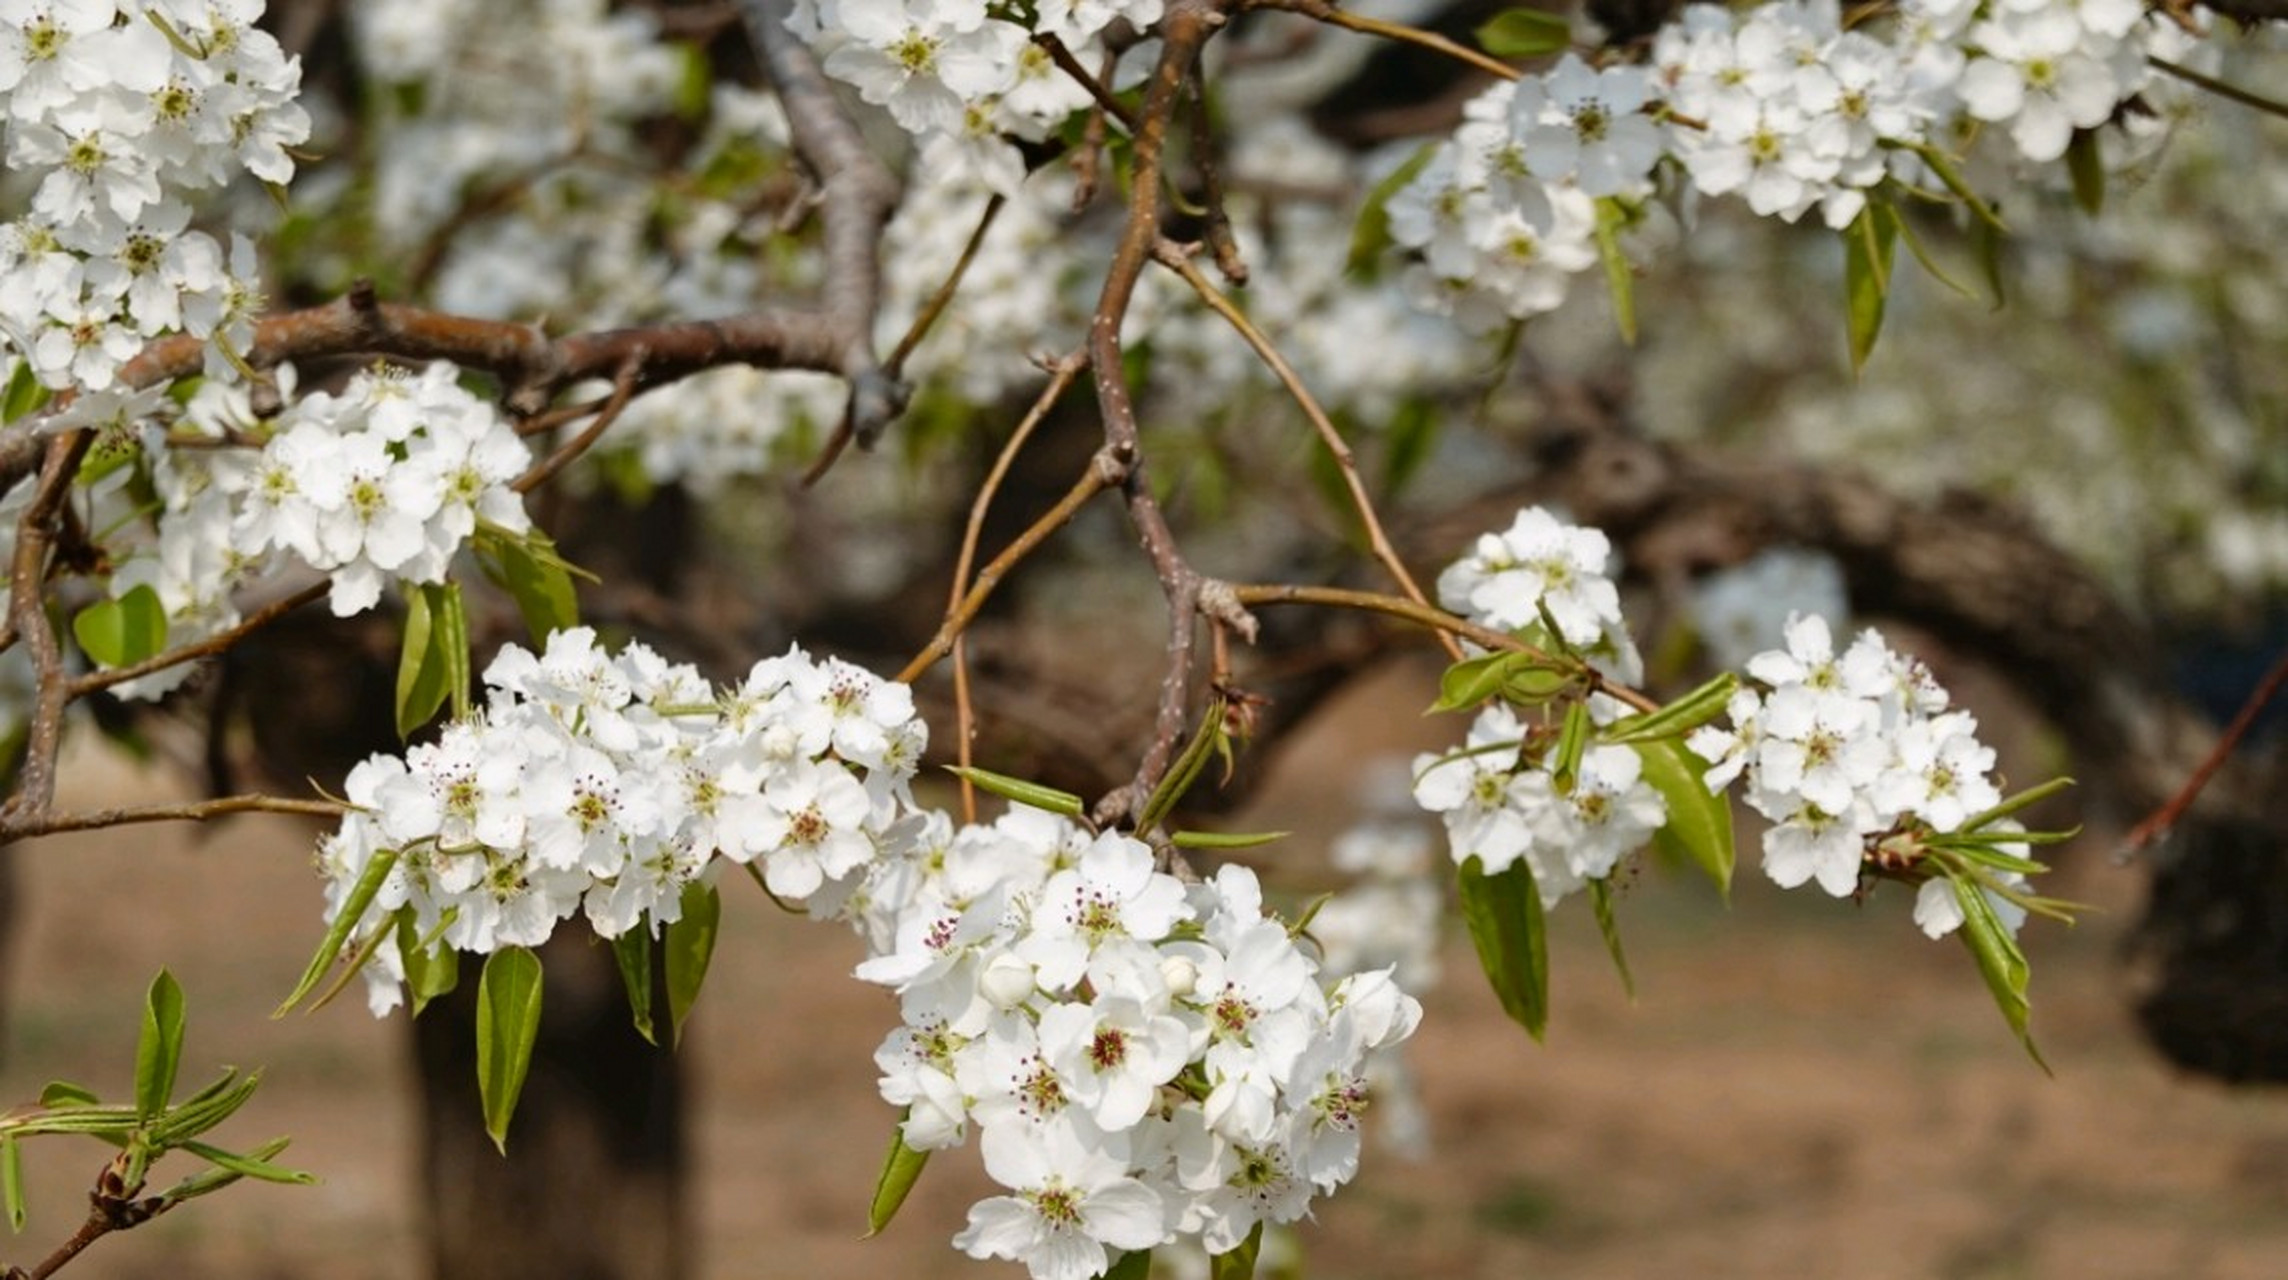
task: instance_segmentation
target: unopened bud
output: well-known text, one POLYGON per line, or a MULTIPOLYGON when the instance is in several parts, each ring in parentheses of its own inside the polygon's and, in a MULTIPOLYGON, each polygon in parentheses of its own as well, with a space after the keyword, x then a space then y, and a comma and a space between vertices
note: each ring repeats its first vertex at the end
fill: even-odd
POLYGON ((1172 997, 1179 999, 1189 997, 1197 988, 1199 976, 1198 966, 1189 959, 1179 956, 1171 956, 1163 959, 1160 966, 1162 976, 1172 997))
POLYGON ((1033 967, 1013 954, 1001 953, 988 962, 979 977, 979 991, 994 1007, 1004 1010, 1012 1009, 1030 997, 1037 987, 1033 967))

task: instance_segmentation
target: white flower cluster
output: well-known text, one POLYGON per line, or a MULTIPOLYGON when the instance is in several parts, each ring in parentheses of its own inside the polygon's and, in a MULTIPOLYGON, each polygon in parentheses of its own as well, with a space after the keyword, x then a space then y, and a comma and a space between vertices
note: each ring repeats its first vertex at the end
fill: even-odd
POLYGON ((226 553, 241 563, 257 562, 275 548, 332 577, 331 608, 340 617, 373 607, 387 582, 442 582, 452 558, 483 520, 517 533, 530 527, 520 498, 510 486, 531 461, 529 451, 492 405, 459 386, 456 367, 442 361, 412 376, 385 368, 360 373, 339 393, 314 393, 297 400, 280 416, 258 457, 210 465, 211 489, 183 486, 180 510, 171 505, 162 526, 162 560, 176 547, 185 559, 226 553))
POLYGON ((220 332, 242 346, 259 296, 250 243, 236 236, 228 252, 206 233, 186 229, 192 215, 184 194, 222 186, 243 170, 275 184, 289 180, 295 167, 287 148, 307 137, 309 119, 297 102, 300 65, 254 24, 260 0, 0 0, 0 112, 8 170, 37 181, 26 215, 0 225, 0 367, 24 360, 45 386, 98 398, 111 394, 120 366, 154 336, 180 330, 205 339, 220 332))
POLYGON ((1915 149, 1951 143, 1979 122, 2007 129, 2018 156, 2037 163, 2058 160, 2075 130, 2101 126, 2152 77, 2148 55, 2178 56, 2192 40, 2182 27, 2133 0, 1903 0, 1887 23, 1844 27, 1836 0, 1777 0, 1743 9, 1691 4, 1655 36, 1649 63, 1593 69, 1570 53, 1548 71, 1489 89, 1466 107, 1464 122, 1387 206, 1395 242, 1420 254, 1416 293, 1478 328, 1551 310, 1563 300, 1569 278, 1598 261, 1599 199, 1638 204, 1654 192, 1659 162, 1673 158, 1693 190, 1708 196, 1738 194, 1758 214, 1794 221, 1816 206, 1829 227, 1844 228, 1865 208, 1869 190, 1892 174, 1934 185, 1915 149))
MULTIPOLYGON (((1913 829, 1949 834, 2002 799, 1990 776, 1995 752, 1978 740, 1972 715, 1948 708, 1948 697, 1922 665, 1893 652, 1873 630, 1864 631, 1842 654, 1836 654, 1826 620, 1809 614, 1789 621, 1786 648, 1758 654, 1746 669, 1765 689, 1742 688, 1726 707, 1731 729, 1705 725, 1689 738, 1690 749, 1712 764, 1705 778, 1712 793, 1745 776, 1745 801, 1773 824, 1763 837, 1763 865, 1770 878, 1785 888, 1814 881, 1838 898, 1858 892, 1863 865, 1886 835, 1913 829)), ((1936 905, 1926 900, 1949 891, 1942 878, 1927 883, 1917 907, 1918 922, 1936 905)))
MULTIPOLYGON (((726 860, 759 865, 770 892, 793 904, 831 899, 852 889, 890 840, 926 738, 907 689, 837 659, 815 660, 798 648, 758 663, 736 689, 714 690, 691 666, 671 664, 638 643, 613 656, 599 648, 590 629, 555 632, 539 656, 511 645, 483 673, 489 694, 482 714, 450 724, 436 742, 363 761, 349 776, 346 798, 359 807, 319 847, 331 921, 376 856, 387 850, 396 860, 359 929, 410 905, 418 934, 473 953, 542 942, 577 909, 603 937, 615 937, 649 920, 653 929, 680 918, 681 890, 726 860)), ((365 971, 376 1015, 398 1004, 404 963, 394 938, 384 938, 365 971)))
POLYGON ((1088 68, 1102 64, 1104 32, 1118 19, 1141 31, 1159 20, 1162 0, 1047 0, 1034 7, 989 6, 984 0, 816 0, 798 7, 790 25, 821 49, 826 72, 853 85, 865 101, 885 107, 901 127, 923 140, 922 164, 933 171, 965 173, 1004 195, 1015 196, 1026 170, 1013 138, 1043 142, 1058 125, 1090 101, 1086 90, 1060 69, 1035 35, 1054 35, 1088 68))
POLYGON ((1186 1238, 1219 1255, 1239 1246, 1256 1226, 1304 1217, 1312 1196, 1348 1181, 1357 1169, 1368 1053, 1409 1036, 1421 1012, 1382 969, 1323 986, 1315 964, 1280 921, 1265 914, 1255 874, 1235 864, 1192 886, 1156 869, 1150 847, 1121 833, 1090 834, 1061 817, 1017 807, 992 826, 940 827, 907 883, 895 944, 861 966, 859 976, 899 990, 904 1023, 877 1051, 885 1099, 908 1108, 904 1140, 923 1151, 958 1144, 976 1126, 988 1173, 1010 1192, 975 1204, 955 1244, 973 1256, 1019 1259, 1038 1280, 1075 1280, 1104 1273, 1114 1250, 1139 1250, 1186 1238))
MULTIPOLYGON (((1456 864, 1478 857, 1486 874, 1503 872, 1524 858, 1546 907, 1612 873, 1622 858, 1643 846, 1666 820, 1665 805, 1642 777, 1642 760, 1630 747, 1608 744, 1587 746, 1568 777, 1561 777, 1554 729, 1529 729, 1509 706, 1496 701, 1480 712, 1461 750, 1416 758, 1414 796, 1423 808, 1442 815, 1456 864)), ((1641 678, 1641 660, 1620 610, 1618 588, 1609 576, 1610 542, 1600 531, 1567 524, 1542 508, 1521 509, 1508 531, 1482 535, 1472 552, 1446 569, 1437 583, 1442 604, 1468 619, 1496 629, 1531 633, 1550 647, 1586 657, 1624 682, 1641 678)), ((1602 697, 1592 700, 1591 713, 1601 721, 1612 719, 1620 708, 1602 697)))

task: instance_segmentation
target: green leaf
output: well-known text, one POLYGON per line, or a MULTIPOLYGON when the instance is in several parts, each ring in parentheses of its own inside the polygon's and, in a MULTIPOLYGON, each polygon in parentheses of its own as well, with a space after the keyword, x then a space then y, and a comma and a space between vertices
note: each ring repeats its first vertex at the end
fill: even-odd
POLYGON ((1586 700, 1577 700, 1567 704, 1565 716, 1556 745, 1547 763, 1550 772, 1560 788, 1569 793, 1591 733, 1591 725, 1586 700))
POLYGON ((1103 1280, 1149 1280, 1153 1251, 1145 1249, 1124 1252, 1105 1273, 1103 1280))
POLYGON ((867 1238, 878 1235, 892 1220, 926 1165, 930 1152, 912 1149, 903 1140, 903 1120, 893 1130, 892 1141, 869 1208, 867 1238))
POLYGON ((1551 665, 1551 658, 1521 651, 1506 651, 1466 660, 1450 666, 1441 678, 1441 695, 1424 714, 1472 709, 1496 695, 1519 705, 1539 705, 1575 683, 1575 675, 1568 669, 1551 665))
POLYGON ((634 1028, 648 1042, 657 1045, 652 1011, 654 942, 647 928, 629 928, 611 941, 628 999, 634 1028))
POLYGON ((458 584, 450 582, 421 585, 409 593, 396 690, 396 724, 402 740, 431 719, 450 698, 456 716, 466 713, 469 697, 469 646, 466 611, 458 584))
MULTIPOLYGON (((2057 777, 2004 798, 1994 806, 1971 817, 1963 825, 1963 831, 1974 832, 2074 786, 2074 780, 2067 777, 2057 777)), ((2013 839, 2026 839, 2034 833, 2010 833, 2013 839)))
POLYGON ((1531 8, 1518 8, 1502 12, 1477 28, 1473 35, 1485 51, 1498 58, 1515 59, 1534 58, 1563 52, 1571 47, 1572 40, 1568 20, 1559 14, 1531 8))
POLYGON ((541 1014, 543 979, 541 963, 531 950, 517 945, 495 952, 487 961, 480 979, 477 1018, 477 1072, 486 1130, 505 1157, 506 1135, 528 1070, 541 1014))
POLYGON ((2047 1073, 2051 1071, 2031 1039, 2028 1027, 2030 1008, 2027 991, 2030 974, 2026 960, 2009 930, 2001 923, 1983 889, 1968 878, 1949 876, 1949 884, 1965 917, 1961 933, 2001 1013, 2031 1058, 2047 1073))
POLYGON ((680 1043, 680 1033, 696 1001, 704 981, 719 930, 721 900, 714 886, 694 880, 683 888, 681 896, 681 918, 665 927, 664 963, 671 1029, 671 1045, 680 1043))
POLYGON ((1854 373, 1861 370, 1872 352, 1883 321, 1895 254, 1897 215, 1885 199, 1873 196, 1843 233, 1846 252, 1845 273, 1850 351, 1854 373))
POLYGON ((1355 273, 1371 272, 1385 248, 1394 243, 1389 229, 1388 201, 1421 172, 1435 153, 1437 143, 1427 141, 1370 189, 1353 230, 1346 269, 1355 273))
POLYGON ((2098 130, 2094 128, 2077 128, 2072 135, 2065 154, 2076 202, 2088 216, 2095 217, 2101 213, 2105 198, 2107 177, 2101 153, 2098 130))
POLYGON ((293 991, 271 1015, 280 1018, 315 990, 327 971, 333 964, 399 858, 399 850, 382 848, 371 856, 293 991))
POLYGON ((1587 884, 1599 930, 1627 995, 1633 1002, 1636 994, 1632 974, 1625 955, 1614 912, 1612 888, 1607 878, 1588 879, 1587 884))
POLYGON ((49 1109, 72 1107, 91 1107, 101 1105, 98 1096, 90 1090, 70 1082, 58 1080, 47 1082, 39 1096, 39 1106, 49 1109))
POLYGON ((1078 817, 1085 811, 1085 805, 1081 797, 1056 789, 974 767, 962 766, 947 766, 948 771, 986 792, 1017 803, 1071 817, 1078 817))
POLYGON ((279 1137, 248 1154, 234 1153, 202 1142, 190 1141, 180 1144, 182 1149, 239 1177, 249 1177, 262 1181, 288 1185, 316 1185, 319 1179, 312 1173, 280 1166, 270 1162, 271 1158, 286 1148, 289 1139, 279 1137))
POLYGON ((1252 1280, 1259 1258, 1264 1230, 1264 1222, 1258 1220, 1245 1239, 1227 1253, 1210 1256, 1210 1280, 1252 1280))
POLYGON ((459 975, 459 951, 434 939, 420 936, 413 909, 409 906, 400 909, 396 917, 395 935, 410 995, 410 1012, 417 1017, 432 1000, 456 989, 459 975))
POLYGON ((1675 737, 1628 743, 1643 761, 1643 780, 1660 794, 1667 811, 1667 820, 1654 836, 1655 847, 1700 867, 1715 883, 1727 898, 1736 857, 1729 801, 1723 794, 1711 794, 1704 781, 1708 765, 1675 737))
POLYGON ((162 967, 148 990, 136 1061, 136 1104, 139 1117, 147 1122, 160 1115, 171 1098, 180 1063, 185 1014, 183 996, 178 982, 162 967))
POLYGON ((0 423, 13 423, 43 407, 53 394, 38 380, 29 362, 19 361, 15 365, 4 391, 0 391, 0 423))
POLYGON ((1292 833, 1285 831, 1261 832, 1227 832, 1181 831, 1173 834, 1171 840, 1176 847, 1191 849, 1222 850, 1252 848, 1278 841, 1292 833))
POLYGON ((1681 737, 1710 722, 1723 713, 1739 684, 1738 676, 1727 671, 1654 711, 1625 718, 1605 727, 1598 736, 1600 741, 1609 744, 1632 744, 1653 739, 1681 737))
POLYGON ((1611 296, 1618 330, 1625 344, 1634 346, 1638 330, 1633 295, 1633 267, 1620 245, 1619 232, 1633 221, 1633 213, 1616 197, 1603 197, 1596 201, 1595 239, 1611 296))
POLYGON ((1459 870, 1460 901, 1463 915, 1483 968, 1505 1012, 1538 1041, 1543 1037, 1548 1012, 1546 939, 1542 903, 1529 866, 1522 858, 1500 873, 1485 875, 1482 860, 1473 852, 1459 870))
POLYGON ((166 610, 154 588, 146 583, 133 588, 120 597, 98 601, 82 610, 73 620, 73 631, 83 651, 99 665, 112 668, 134 665, 163 651, 168 633, 166 610))
POLYGON ((0 1196, 4 1196, 11 1232, 21 1234, 26 1218, 26 1203, 24 1190, 21 1149, 13 1133, 0 1134, 0 1196))
POLYGON ((475 544, 480 564, 490 580, 509 593, 516 602, 535 645, 543 645, 550 634, 579 625, 576 591, 572 580, 575 573, 589 578, 560 556, 553 541, 536 527, 517 535, 500 526, 488 524, 480 527, 475 544))

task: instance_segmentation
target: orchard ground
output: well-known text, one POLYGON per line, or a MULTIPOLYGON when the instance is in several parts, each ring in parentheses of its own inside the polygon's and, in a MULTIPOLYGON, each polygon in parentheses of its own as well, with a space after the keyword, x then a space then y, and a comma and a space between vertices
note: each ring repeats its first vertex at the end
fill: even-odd
MULTIPOLYGON (((1641 994, 1625 999, 1582 903, 1558 913, 1552 950, 1555 1014, 1543 1047, 1501 1016, 1457 930, 1408 1050, 1430 1115, 1432 1156, 1410 1163, 1369 1139, 1364 1174, 1299 1235, 1311 1277, 1886 1277, 2275 1280, 2288 1264, 2288 1094, 2226 1089, 2175 1073, 2141 1044, 2128 1011, 2118 950, 2141 894, 2141 874, 2106 866, 2100 831, 2064 855, 2056 892, 2099 907, 2078 929, 2031 925, 2035 1033, 2058 1075, 2047 1078, 2017 1049, 1956 942, 1930 943, 1909 924, 1907 894, 1892 888, 1863 907, 1772 889, 1747 853, 1729 909, 1697 878, 1647 871, 1620 907, 1641 994)), ((124 1280, 414 1279, 410 1042, 400 1021, 372 1021, 352 997, 311 1017, 268 1018, 317 940, 319 895, 306 827, 242 818, 210 829, 148 828, 54 839, 20 850, 25 902, 11 946, 3 1097, 28 1102, 55 1076, 125 1097, 143 988, 162 963, 183 980, 191 1015, 183 1082, 202 1085, 224 1061, 265 1070, 256 1100, 217 1137, 245 1145, 291 1133, 286 1162, 321 1174, 317 1187, 240 1186, 96 1246, 63 1274, 124 1280)), ((692 1192, 702 1278, 1017 1276, 1014 1265, 972 1263, 947 1247, 971 1200, 991 1192, 972 1149, 940 1155, 886 1235, 861 1242, 864 1211, 893 1114, 874 1094, 870 1051, 895 1019, 889 998, 844 976, 861 953, 841 928, 795 921, 734 882, 713 975, 686 1041, 698 1090, 692 1192)), ((1279 862, 1319 858, 1361 761, 1358 725, 1400 757, 1460 728, 1416 718, 1432 686, 1415 671, 1369 683, 1277 765, 1249 825, 1296 826, 1299 840, 1255 860, 1273 882, 1306 886, 1279 862)), ((86 1139, 46 1138, 25 1147, 32 1225, 0 1258, 27 1265, 76 1227, 103 1152, 86 1139)), ((76 803, 180 793, 168 776, 81 752, 67 778, 76 803)))

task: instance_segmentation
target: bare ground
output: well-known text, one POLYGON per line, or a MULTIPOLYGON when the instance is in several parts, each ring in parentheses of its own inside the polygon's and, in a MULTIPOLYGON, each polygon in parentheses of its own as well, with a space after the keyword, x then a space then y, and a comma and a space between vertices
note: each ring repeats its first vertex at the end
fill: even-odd
MULTIPOLYGON (((2096 865, 2073 872, 2067 891, 2105 909, 2077 929, 2032 928, 2036 1030, 2057 1077, 2031 1066, 1992 1011, 1965 954, 1913 931, 1901 896, 1851 905, 1783 899, 1749 870, 1728 910, 1699 883, 1650 875, 1622 906, 1641 998, 1624 999, 1583 912, 1562 913, 1553 950, 1557 1009, 1546 1047, 1504 1021, 1457 940, 1411 1053, 1430 1112, 1435 1154, 1416 1164, 1368 1148, 1365 1174, 1299 1235, 1313 1277, 1884 1277, 2270 1280, 2288 1273, 2288 1097, 2219 1088, 2170 1072, 2138 1040, 2118 990, 2117 940, 2137 901, 2137 875, 2096 865)), ((182 979, 192 1011, 186 1082, 229 1062, 265 1069, 263 1091, 222 1136, 246 1143, 290 1132, 289 1160, 324 1176, 317 1188, 240 1186, 96 1247, 63 1274, 97 1278, 413 1280, 407 1037, 346 1001, 311 1017, 268 1018, 319 934, 305 829, 243 818, 203 832, 154 828, 44 841, 22 851, 27 907, 13 945, 2 1095, 28 1101, 54 1076, 125 1094, 143 986, 163 962, 182 979)), ((884 1238, 857 1240, 891 1113, 873 1094, 869 1053, 893 1015, 885 998, 842 977, 857 956, 852 939, 732 891, 714 977, 688 1040, 704 1100, 696 1117, 701 1275, 713 1278, 1021 1275, 1013 1266, 969 1264, 945 1246, 985 1183, 970 1151, 942 1155, 884 1238)), ((32 1223, 5 1259, 28 1264, 74 1226, 104 1152, 90 1141, 51 1137, 26 1147, 32 1223)), ((1261 817, 1323 827, 1339 816, 1356 752, 1337 736, 1289 758, 1261 817)), ((85 759, 75 773, 82 797, 167 794, 166 781, 85 759)), ((1403 740, 1424 697, 1407 685, 1366 711, 1403 740)))

